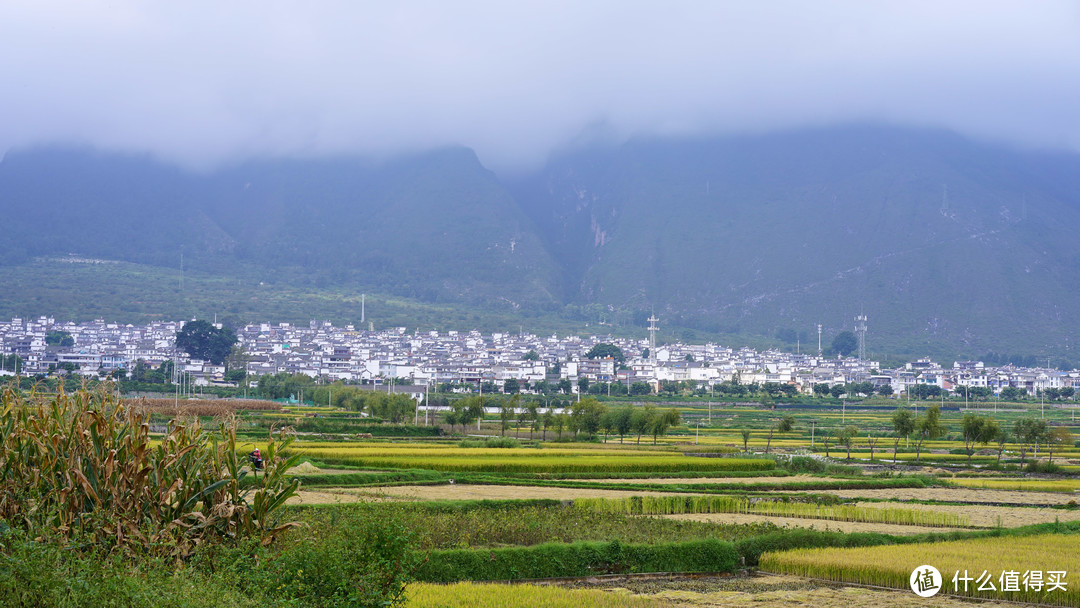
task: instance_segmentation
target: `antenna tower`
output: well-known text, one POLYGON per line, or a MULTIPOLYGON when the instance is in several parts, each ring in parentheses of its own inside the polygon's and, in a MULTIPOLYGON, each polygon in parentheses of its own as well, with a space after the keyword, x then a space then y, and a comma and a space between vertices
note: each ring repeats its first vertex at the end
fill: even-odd
POLYGON ((817 323, 818 345, 818 353, 819 357, 822 356, 822 347, 821 343, 822 333, 822 325, 817 323))
POLYGON ((650 336, 650 359, 655 360, 656 356, 656 332, 658 328, 655 323, 659 320, 654 314, 647 319, 651 325, 648 328, 650 336))
POLYGON ((855 330, 858 340, 858 358, 861 360, 865 360, 866 356, 865 347, 865 339, 866 335, 868 318, 865 314, 861 314, 855 317, 855 330))

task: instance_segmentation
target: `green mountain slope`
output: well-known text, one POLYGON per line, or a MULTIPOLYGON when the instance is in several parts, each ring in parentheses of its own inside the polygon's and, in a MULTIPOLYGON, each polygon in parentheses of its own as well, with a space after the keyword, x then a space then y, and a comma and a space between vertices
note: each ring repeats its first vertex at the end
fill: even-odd
POLYGON ((262 273, 303 286, 369 289, 431 301, 451 301, 483 304, 496 298, 512 309, 522 301, 547 302, 554 269, 531 223, 491 172, 483 168, 470 150, 448 149, 377 165, 357 159, 256 161, 207 175, 189 174, 160 165, 151 159, 78 151, 46 149, 8 155, 0 165, 0 211, 6 216, 13 235, 4 245, 7 263, 67 253, 178 268, 182 253, 186 267, 225 275, 258 276, 262 273))
POLYGON ((550 248, 566 272, 567 298, 655 311, 669 323, 708 331, 773 335, 779 330, 812 331, 816 322, 825 325, 827 335, 849 328, 860 311, 870 317, 869 345, 879 352, 982 352, 1007 348, 1058 353, 1080 318, 1080 307, 1073 301, 1080 288, 1080 245, 1073 235, 1080 216, 1080 162, 1074 157, 1022 153, 980 145, 943 133, 885 129, 853 128, 701 141, 635 141, 614 149, 580 150, 555 159, 542 175, 514 186, 546 232, 550 248))

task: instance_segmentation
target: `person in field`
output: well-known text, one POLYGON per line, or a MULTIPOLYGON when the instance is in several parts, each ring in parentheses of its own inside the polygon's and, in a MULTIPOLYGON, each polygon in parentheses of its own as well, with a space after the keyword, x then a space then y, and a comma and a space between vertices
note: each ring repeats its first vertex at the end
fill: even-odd
POLYGON ((263 470, 263 462, 259 448, 255 448, 248 456, 251 463, 252 467, 255 471, 263 470))

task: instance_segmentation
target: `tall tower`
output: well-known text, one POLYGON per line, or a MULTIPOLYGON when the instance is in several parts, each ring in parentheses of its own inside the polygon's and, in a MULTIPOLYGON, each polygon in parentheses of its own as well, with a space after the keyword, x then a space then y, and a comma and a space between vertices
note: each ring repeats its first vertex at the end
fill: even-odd
POLYGON ((866 356, 865 347, 865 340, 867 329, 867 317, 865 314, 861 314, 855 317, 855 330, 858 340, 858 358, 861 360, 865 360, 866 356))
POLYGON ((650 323, 649 329, 650 339, 650 359, 655 360, 656 358, 656 332, 658 328, 655 323, 659 320, 654 314, 647 319, 650 323))
POLYGON ((822 337, 822 324, 817 324, 818 344, 818 354, 820 358, 822 355, 822 345, 821 341, 822 337))
POLYGON ((365 323, 366 311, 366 294, 362 294, 362 301, 361 320, 361 324, 365 323))

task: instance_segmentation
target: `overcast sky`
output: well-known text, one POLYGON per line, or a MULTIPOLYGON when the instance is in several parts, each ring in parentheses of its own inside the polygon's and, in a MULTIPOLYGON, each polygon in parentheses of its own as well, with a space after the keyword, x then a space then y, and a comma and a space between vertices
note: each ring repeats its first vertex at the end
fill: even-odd
POLYGON ((451 2, 359 2, 193 1, 171 2, 3 0, 0 9, 0 150, 38 143, 70 142, 123 150, 144 150, 193 166, 208 166, 256 155, 308 156, 349 152, 384 154, 457 143, 475 148, 485 164, 497 170, 529 167, 591 126, 617 139, 640 134, 728 133, 866 121, 951 128, 971 135, 1039 146, 1080 149, 1080 2, 909 1, 645 2, 614 0, 451 2))

